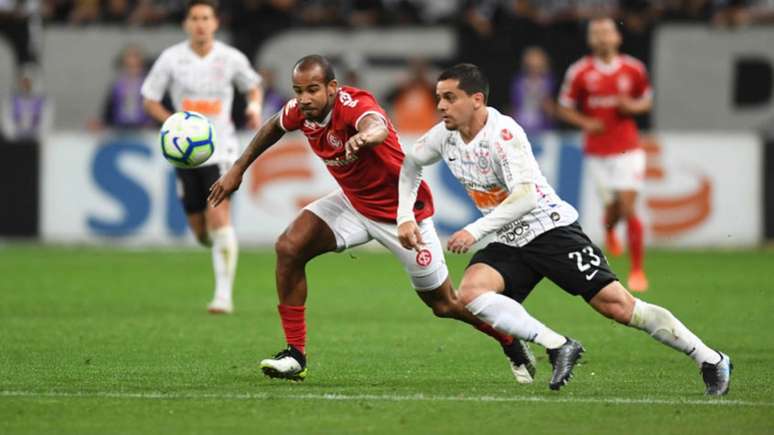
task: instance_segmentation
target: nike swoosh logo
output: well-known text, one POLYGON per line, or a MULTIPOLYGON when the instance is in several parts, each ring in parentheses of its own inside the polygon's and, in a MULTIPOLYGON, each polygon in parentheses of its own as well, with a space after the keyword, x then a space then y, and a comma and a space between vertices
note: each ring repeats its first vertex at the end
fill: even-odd
POLYGON ((451 156, 448 160, 451 162, 456 160, 456 158, 451 158, 451 156))
POLYGON ((589 281, 597 274, 598 270, 594 270, 593 272, 586 275, 586 280, 589 281))

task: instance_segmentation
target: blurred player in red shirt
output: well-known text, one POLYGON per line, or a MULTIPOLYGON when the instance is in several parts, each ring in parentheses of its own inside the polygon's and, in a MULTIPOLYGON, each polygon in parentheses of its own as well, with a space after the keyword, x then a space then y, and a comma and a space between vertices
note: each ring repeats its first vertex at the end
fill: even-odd
POLYGON ((652 106, 652 92, 646 69, 642 63, 633 57, 618 53, 622 39, 614 21, 609 18, 597 18, 591 20, 588 26, 588 41, 592 54, 579 60, 568 69, 559 97, 559 114, 565 121, 582 129, 586 135, 584 148, 595 185, 605 205, 606 246, 610 255, 621 255, 622 248, 615 234, 615 226, 621 219, 626 221, 631 264, 628 286, 633 291, 647 291, 648 283, 643 266, 643 226, 635 211, 637 196, 643 187, 645 171, 645 154, 639 145, 637 127, 633 117, 648 112, 652 106))
POLYGON ((370 93, 353 87, 339 86, 329 61, 322 56, 310 55, 299 60, 293 68, 293 89, 296 96, 264 124, 232 168, 212 186, 209 199, 212 206, 216 206, 238 188, 249 165, 287 132, 299 130, 305 135, 312 149, 322 160, 340 188, 304 208, 277 241, 275 247, 277 257, 276 278, 280 316, 288 347, 276 355, 260 362, 263 372, 270 377, 302 380, 307 376, 305 347, 306 339, 305 306, 307 291, 305 264, 315 257, 328 252, 341 251, 375 240, 389 250, 403 265, 419 297, 440 317, 453 318, 467 322, 500 342, 518 382, 531 383, 534 372, 533 357, 523 343, 497 331, 471 314, 459 301, 454 293, 440 242, 432 222, 433 202, 429 187, 424 183, 420 184, 412 210, 421 234, 422 246, 416 250, 403 248, 397 236, 398 183, 404 156, 395 131, 385 112, 370 93))

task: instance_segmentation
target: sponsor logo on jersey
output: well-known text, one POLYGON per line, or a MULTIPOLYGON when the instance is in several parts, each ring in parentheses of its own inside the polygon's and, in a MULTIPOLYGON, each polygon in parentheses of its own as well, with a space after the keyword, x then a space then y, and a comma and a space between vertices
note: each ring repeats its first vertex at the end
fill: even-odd
POLYGON ((432 253, 427 249, 421 249, 416 255, 416 262, 420 267, 426 267, 430 265, 432 261, 432 253))
POLYGON ((512 139, 513 137, 513 133, 512 135, 511 131, 506 128, 505 128, 501 130, 500 134, 501 138, 505 141, 508 141, 512 139))
POLYGON ((222 101, 218 99, 191 99, 187 98, 182 101, 182 107, 183 111, 194 111, 209 116, 215 116, 221 113, 222 107, 222 101))
POLYGON ((347 107, 353 108, 357 106, 358 102, 357 100, 354 100, 350 94, 342 90, 339 93, 339 99, 342 104, 347 107))

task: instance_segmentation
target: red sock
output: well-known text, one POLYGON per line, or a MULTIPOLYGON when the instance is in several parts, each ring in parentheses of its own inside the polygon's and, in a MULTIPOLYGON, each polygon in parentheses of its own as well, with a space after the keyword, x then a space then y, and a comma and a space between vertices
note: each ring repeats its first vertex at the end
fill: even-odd
POLYGON ((643 244, 643 227, 641 222, 635 215, 628 218, 627 224, 628 240, 631 262, 631 266, 632 270, 642 270, 643 264, 644 249, 643 244))
POLYGON ((300 352, 305 353, 306 330, 305 317, 305 306, 294 306, 279 304, 278 309, 281 319, 282 326, 285 334, 287 344, 291 345, 298 349, 300 352))
POLYGON ((512 343, 514 339, 510 335, 504 334, 496 330, 488 324, 483 322, 473 326, 480 331, 492 337, 497 340, 500 344, 504 346, 508 346, 512 343))

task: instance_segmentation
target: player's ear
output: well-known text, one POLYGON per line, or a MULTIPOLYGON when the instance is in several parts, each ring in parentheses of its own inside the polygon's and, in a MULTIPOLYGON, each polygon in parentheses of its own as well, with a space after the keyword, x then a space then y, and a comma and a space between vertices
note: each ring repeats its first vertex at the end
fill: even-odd
POLYGON ((338 83, 336 79, 333 79, 327 83, 327 87, 328 93, 333 96, 336 92, 338 88, 338 83))

